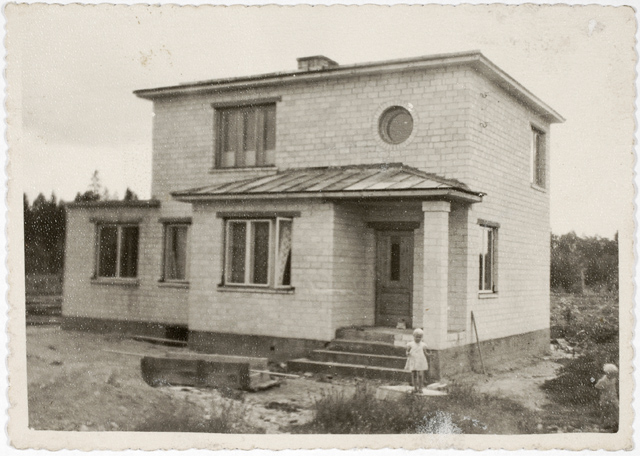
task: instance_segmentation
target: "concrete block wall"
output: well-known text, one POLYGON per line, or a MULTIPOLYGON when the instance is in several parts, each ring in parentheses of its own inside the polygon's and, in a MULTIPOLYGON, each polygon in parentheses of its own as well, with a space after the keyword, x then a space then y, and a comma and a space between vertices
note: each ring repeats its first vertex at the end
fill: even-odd
POLYGON ((376 262, 375 233, 373 229, 368 227, 363 217, 363 209, 356 206, 336 204, 334 213, 333 270, 333 306, 332 313, 334 329, 351 325, 358 325, 371 326, 375 324, 375 268, 376 262))
POLYGON ((276 107, 276 167, 280 169, 315 166, 331 166, 390 162, 402 162, 426 171, 462 179, 469 168, 469 112, 471 105, 468 84, 472 70, 452 67, 390 74, 368 75, 315 82, 302 82, 266 88, 220 92, 216 94, 175 97, 156 100, 154 106, 154 142, 152 195, 165 203, 166 211, 175 207, 185 207, 183 203, 172 202, 168 193, 172 191, 241 179, 272 172, 272 169, 213 170, 216 135, 212 104, 281 97, 276 107), (409 140, 399 145, 389 145, 380 138, 378 130, 379 117, 386 108, 400 104, 412 112, 414 119, 414 132, 409 140))
POLYGON ((465 331, 468 311, 468 281, 476 278, 469 276, 470 268, 469 256, 468 205, 452 204, 449 219, 449 262, 447 328, 449 332, 458 332, 465 331))
POLYGON ((191 268, 194 272, 189 297, 189 328, 193 331, 284 337, 329 341, 335 337, 332 316, 333 302, 333 260, 334 224, 333 205, 329 203, 311 202, 245 202, 241 205, 232 206, 220 203, 202 203, 194 205, 192 241, 193 248, 191 268), (296 289, 289 293, 277 293, 270 289, 255 290, 224 288, 219 287, 223 273, 224 237, 224 219, 217 217, 217 212, 230 210, 255 211, 300 211, 300 217, 294 217, 292 229, 292 285, 296 289))
POLYGON ((67 240, 66 244, 63 301, 63 316, 68 317, 77 317, 114 320, 125 320, 135 322, 152 322, 170 325, 187 325, 187 289, 164 287, 157 282, 161 279, 163 226, 158 220, 160 211, 156 209, 142 208, 72 208, 67 210, 67 240), (91 219, 116 222, 139 220, 139 242, 138 277, 135 282, 109 284, 107 279, 103 281, 92 279, 95 267, 96 241, 96 225, 91 219))
MULTIPOLYGON (((471 170, 464 180, 470 187, 487 193, 481 204, 474 205, 470 217, 472 251, 478 253, 480 244, 480 229, 473 229, 479 218, 499 223, 497 246, 497 294, 485 296, 470 293, 470 306, 476 317, 479 330, 483 338, 496 338, 549 328, 549 243, 550 231, 549 208, 549 171, 547 158, 547 188, 543 190, 531 186, 531 123, 547 130, 547 148, 549 144, 549 125, 522 105, 517 103, 502 90, 482 77, 475 75, 468 81, 472 105, 469 131, 471 138, 471 170)), ((470 279, 477 282, 478 260, 470 262, 470 279)), ((552 152, 548 147, 547 155, 552 152)))

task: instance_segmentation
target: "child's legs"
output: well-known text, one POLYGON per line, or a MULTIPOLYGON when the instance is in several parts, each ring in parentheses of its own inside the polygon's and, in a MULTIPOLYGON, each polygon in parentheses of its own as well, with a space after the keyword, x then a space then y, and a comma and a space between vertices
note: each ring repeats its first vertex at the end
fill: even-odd
POLYGON ((412 379, 412 386, 415 388, 413 389, 418 388, 418 380, 419 371, 411 371, 412 379))
POLYGON ((417 387, 421 389, 423 388, 424 384, 424 371, 417 371, 417 387))

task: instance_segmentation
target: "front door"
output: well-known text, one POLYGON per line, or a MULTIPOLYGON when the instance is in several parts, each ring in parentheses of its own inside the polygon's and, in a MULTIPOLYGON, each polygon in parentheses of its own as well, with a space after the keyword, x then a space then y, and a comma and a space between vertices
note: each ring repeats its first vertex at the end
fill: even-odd
POLYGON ((408 328, 412 327, 412 289, 413 267, 413 231, 377 231, 376 248, 376 325, 394 327, 403 320, 408 328))

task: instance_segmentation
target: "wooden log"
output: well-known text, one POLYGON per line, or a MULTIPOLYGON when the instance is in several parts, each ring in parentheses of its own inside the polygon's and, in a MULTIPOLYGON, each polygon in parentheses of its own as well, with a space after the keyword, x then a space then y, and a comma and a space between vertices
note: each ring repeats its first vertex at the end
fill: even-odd
POLYGON ((142 376, 145 382, 151 386, 180 386, 211 387, 215 388, 226 387, 246 390, 250 389, 249 362, 233 362, 211 361, 199 359, 186 359, 145 356, 141 361, 142 376))

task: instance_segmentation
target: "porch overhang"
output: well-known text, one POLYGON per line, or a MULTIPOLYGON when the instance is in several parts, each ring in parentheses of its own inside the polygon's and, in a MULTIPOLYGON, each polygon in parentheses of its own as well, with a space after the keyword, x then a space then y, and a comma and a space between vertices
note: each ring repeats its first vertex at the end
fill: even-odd
POLYGON ((470 190, 463 182, 427 173, 400 163, 335 167, 291 169, 260 177, 170 193, 178 201, 190 203, 212 201, 295 199, 320 199, 330 201, 382 200, 386 201, 409 200, 442 200, 475 203, 482 201, 483 193, 470 190))

